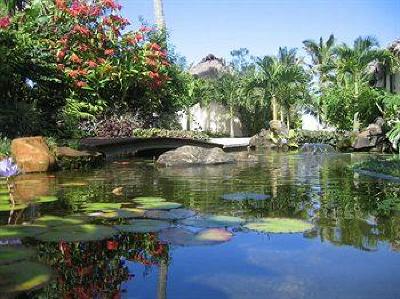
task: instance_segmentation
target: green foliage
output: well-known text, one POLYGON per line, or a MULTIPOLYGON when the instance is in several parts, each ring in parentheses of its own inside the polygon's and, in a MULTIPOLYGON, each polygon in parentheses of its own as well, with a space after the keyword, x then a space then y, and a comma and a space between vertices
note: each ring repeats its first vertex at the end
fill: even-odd
POLYGON ((162 137, 183 138, 187 138, 203 140, 207 140, 209 137, 205 134, 201 132, 193 131, 173 130, 169 130, 156 128, 152 128, 150 129, 137 129, 133 130, 132 136, 135 137, 147 138, 158 137, 162 137))
POLYGON ((1 137, 0 135, 0 158, 5 156, 9 156, 10 152, 11 140, 6 137, 1 137))

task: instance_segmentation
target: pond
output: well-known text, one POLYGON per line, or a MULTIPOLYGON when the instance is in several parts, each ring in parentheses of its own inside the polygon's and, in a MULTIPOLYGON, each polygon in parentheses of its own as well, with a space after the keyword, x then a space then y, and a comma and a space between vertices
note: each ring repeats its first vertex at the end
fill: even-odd
MULTIPOLYGON (((207 167, 179 168, 156 168, 151 160, 139 159, 110 162, 101 169, 88 171, 67 171, 58 173, 19 176, 12 182, 14 209, 2 208, 0 214, 0 297, 43 298, 244 298, 295 299, 330 298, 400 298, 400 184, 375 179, 354 174, 349 165, 369 158, 371 154, 341 154, 311 155, 268 153, 259 153, 259 163, 244 163, 207 167)), ((0 192, 3 199, 8 197, 4 180, 0 192)))

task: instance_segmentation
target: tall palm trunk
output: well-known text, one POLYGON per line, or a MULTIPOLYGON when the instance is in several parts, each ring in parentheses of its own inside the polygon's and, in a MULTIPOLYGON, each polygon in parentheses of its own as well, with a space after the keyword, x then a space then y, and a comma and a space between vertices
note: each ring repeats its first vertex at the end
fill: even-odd
POLYGON ((274 121, 278 120, 278 113, 277 100, 275 96, 276 95, 273 95, 271 101, 273 115, 273 119, 274 121))
POLYGON ((234 110, 232 104, 230 107, 230 137, 233 138, 234 136, 234 110))
POLYGON ((163 4, 162 0, 154 0, 154 12, 156 20, 156 24, 157 24, 159 30, 165 30, 166 28, 165 17, 164 15, 163 4))

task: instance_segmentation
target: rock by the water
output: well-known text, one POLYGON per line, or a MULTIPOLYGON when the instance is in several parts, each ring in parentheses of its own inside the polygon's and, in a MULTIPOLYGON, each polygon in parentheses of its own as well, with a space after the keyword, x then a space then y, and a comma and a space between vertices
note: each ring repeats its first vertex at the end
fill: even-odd
POLYGON ((299 150, 299 152, 305 154, 319 154, 330 153, 334 153, 335 151, 334 147, 328 144, 314 143, 305 143, 299 150))
POLYGON ((383 118, 378 118, 375 123, 371 124, 365 129, 358 134, 355 139, 352 146, 356 150, 367 150, 382 147, 385 140, 383 128, 384 122, 383 118))
POLYGON ((71 169, 92 168, 100 165, 104 162, 105 158, 103 154, 96 152, 80 151, 67 147, 58 147, 56 152, 57 160, 57 166, 62 169, 71 169))
POLYGON ((11 153, 19 167, 24 173, 43 172, 50 170, 54 167, 55 163, 55 158, 50 152, 49 148, 44 138, 40 136, 34 137, 18 138, 13 140, 11 144, 11 153))
POLYGON ((169 151, 163 154, 158 158, 157 163, 159 165, 168 167, 171 166, 202 165, 212 165, 219 164, 234 163, 235 161, 233 156, 224 152, 221 148, 205 148, 193 146, 184 146, 175 150, 169 151))

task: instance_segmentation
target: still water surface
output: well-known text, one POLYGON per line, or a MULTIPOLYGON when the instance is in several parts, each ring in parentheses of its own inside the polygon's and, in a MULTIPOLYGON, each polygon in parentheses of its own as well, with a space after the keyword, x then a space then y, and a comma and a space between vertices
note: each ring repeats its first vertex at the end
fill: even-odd
POLYGON ((355 175, 348 165, 369 158, 364 154, 308 155, 267 153, 259 155, 260 163, 174 169, 157 169, 150 160, 115 161, 98 170, 58 172, 53 175, 34 175, 17 177, 16 192, 21 200, 44 194, 56 194, 59 201, 32 206, 10 216, 9 212, 0 212, 2 224, 26 222, 43 215, 65 215, 81 213, 84 202, 127 202, 138 196, 160 196, 203 214, 238 216, 247 219, 266 217, 285 217, 308 220, 314 224, 314 228, 304 233, 286 234, 264 234, 237 228, 226 228, 234 234, 231 240, 220 244, 205 246, 172 246, 159 241, 157 234, 130 234, 103 241, 76 244, 42 243, 33 240, 23 241, 25 245, 38 248, 40 261, 51 265, 55 273, 51 284, 24 295, 33 298, 160 298, 195 299, 211 298, 230 299, 241 298, 297 299, 301 298, 314 299, 347 298, 351 299, 400 298, 400 185, 393 183, 355 175), (268 200, 231 202, 220 199, 223 194, 246 192, 270 195, 268 200), (123 187, 122 196, 111 193, 117 187, 123 187), (71 253, 66 257, 66 245, 71 253))

